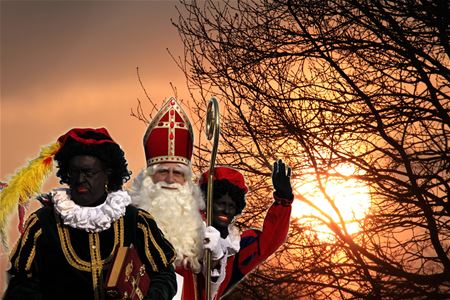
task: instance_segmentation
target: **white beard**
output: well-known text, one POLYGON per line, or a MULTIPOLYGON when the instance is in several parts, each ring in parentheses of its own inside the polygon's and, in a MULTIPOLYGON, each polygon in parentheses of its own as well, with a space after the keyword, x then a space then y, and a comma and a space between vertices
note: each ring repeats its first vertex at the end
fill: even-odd
POLYGON ((129 191, 133 205, 149 212, 154 218, 157 223, 159 228, 175 249, 176 253, 175 266, 181 266, 185 268, 190 268, 196 273, 200 272, 201 268, 200 261, 203 255, 203 223, 200 210, 204 208, 204 202, 199 188, 195 185, 189 182, 183 186, 176 184, 170 186, 175 186, 179 189, 165 189, 161 186, 168 185, 163 182, 154 184, 152 179, 144 170, 133 182, 133 184, 129 191))

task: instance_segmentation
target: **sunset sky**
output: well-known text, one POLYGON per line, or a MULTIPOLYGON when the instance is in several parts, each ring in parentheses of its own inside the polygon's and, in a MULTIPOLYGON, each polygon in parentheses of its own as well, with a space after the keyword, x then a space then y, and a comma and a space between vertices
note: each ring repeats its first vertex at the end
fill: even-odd
MULTIPOLYGON (((181 43, 177 32, 170 19, 177 20, 176 1, 157 1, 153 0, 139 1, 5 1, 1 0, 1 135, 0 180, 7 181, 16 169, 37 156, 42 146, 52 143, 62 134, 74 127, 106 127, 112 136, 124 149, 131 170, 135 176, 144 165, 145 160, 141 140, 147 126, 130 115, 130 109, 136 107, 137 98, 145 99, 136 74, 136 67, 139 67, 144 85, 154 102, 159 103, 173 94, 170 82, 177 88, 179 98, 188 100, 184 76, 175 64, 166 49, 177 55, 182 55, 181 43)), ((50 188, 56 181, 53 176, 44 188, 50 188)), ((2 273, 5 265, 0 261, 0 269, 2 273)), ((2 261, 6 258, 2 249, 2 261)))

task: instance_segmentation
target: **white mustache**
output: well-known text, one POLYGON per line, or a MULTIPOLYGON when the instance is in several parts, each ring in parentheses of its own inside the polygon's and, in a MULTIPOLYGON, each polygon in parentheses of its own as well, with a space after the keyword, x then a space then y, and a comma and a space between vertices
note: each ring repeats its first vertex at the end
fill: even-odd
POLYGON ((157 190, 158 189, 164 188, 168 189, 172 189, 181 190, 183 187, 184 186, 178 183, 172 183, 170 184, 163 181, 156 183, 157 190))

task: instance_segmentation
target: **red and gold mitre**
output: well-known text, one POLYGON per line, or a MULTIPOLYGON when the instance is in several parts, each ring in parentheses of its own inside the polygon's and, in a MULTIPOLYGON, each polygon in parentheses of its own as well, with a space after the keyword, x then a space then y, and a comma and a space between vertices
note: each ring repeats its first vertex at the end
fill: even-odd
POLYGON ((168 162, 183 163, 189 166, 193 149, 193 132, 191 124, 185 112, 175 98, 171 97, 164 103, 162 107, 150 123, 143 140, 147 166, 154 164, 168 162))

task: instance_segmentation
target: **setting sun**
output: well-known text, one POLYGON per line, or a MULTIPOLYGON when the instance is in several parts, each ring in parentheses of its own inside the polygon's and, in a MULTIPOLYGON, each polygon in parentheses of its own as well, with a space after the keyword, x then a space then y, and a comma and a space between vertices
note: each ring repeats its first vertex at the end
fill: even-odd
POLYGON ((364 218, 370 206, 370 199, 368 186, 360 180, 354 178, 355 172, 354 168, 348 165, 340 165, 330 172, 327 178, 324 176, 319 177, 322 184, 322 190, 316 176, 312 172, 300 177, 294 184, 295 192, 299 196, 293 204, 293 210, 292 215, 299 223, 311 228, 316 233, 319 238, 324 239, 332 238, 333 233, 327 224, 332 220, 348 233, 351 234, 358 232, 360 228, 358 221, 364 218))

